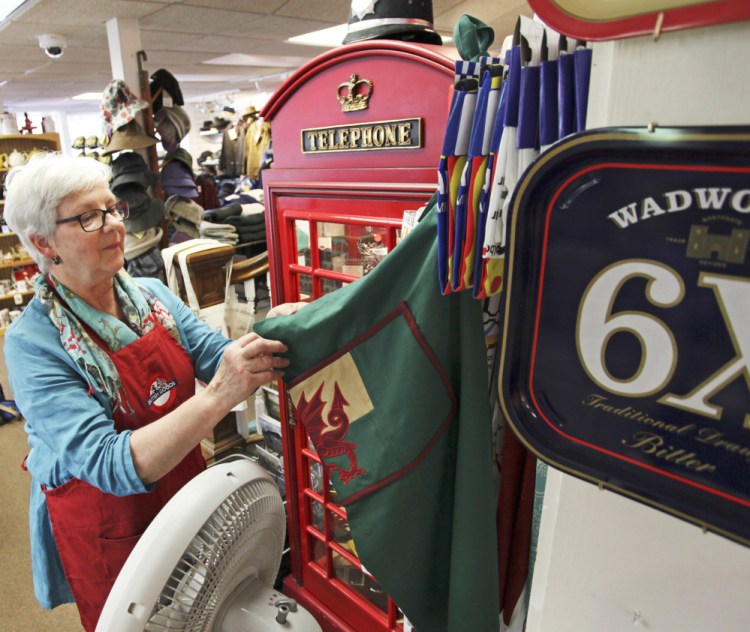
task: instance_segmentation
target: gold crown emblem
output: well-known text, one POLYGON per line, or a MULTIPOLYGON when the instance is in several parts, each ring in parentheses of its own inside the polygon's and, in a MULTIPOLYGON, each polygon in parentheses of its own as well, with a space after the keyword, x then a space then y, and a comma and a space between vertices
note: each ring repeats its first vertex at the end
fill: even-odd
POLYGON ((368 79, 360 79, 357 74, 352 74, 349 81, 341 83, 338 87, 337 93, 338 99, 341 104, 343 112, 352 112, 366 109, 373 92, 373 83, 368 79))

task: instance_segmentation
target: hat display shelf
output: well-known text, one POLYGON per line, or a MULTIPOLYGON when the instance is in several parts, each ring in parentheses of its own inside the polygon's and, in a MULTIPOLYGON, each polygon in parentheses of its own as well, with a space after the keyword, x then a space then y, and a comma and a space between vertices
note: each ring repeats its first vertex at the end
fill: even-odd
MULTIPOLYGON (((4 334, 7 323, 6 315, 22 309, 33 296, 33 285, 29 281, 39 271, 33 259, 21 248, 19 237, 10 231, 2 220, 0 236, 0 337, 4 334)), ((52 132, 40 134, 24 133, 20 133, 0 135, 0 220, 4 209, 4 189, 2 185, 9 169, 25 163, 32 154, 40 152, 60 150, 60 134, 52 132)))
POLYGON ((232 106, 229 100, 229 104, 219 109, 219 104, 215 102, 209 111, 213 114, 213 118, 204 120, 199 130, 200 137, 211 143, 221 143, 223 136, 225 130, 231 126, 236 124, 240 118, 235 110, 232 106))
MULTIPOLYGON (((143 159, 143 168, 155 175, 146 186, 150 189, 151 202, 158 202, 163 208, 164 192, 159 179, 155 177, 159 172, 159 160, 156 147, 158 143, 155 132, 154 103, 157 98, 161 104, 162 88, 157 88, 152 96, 148 71, 144 69, 143 62, 148 60, 145 51, 139 50, 136 54, 138 69, 138 88, 131 92, 122 81, 118 89, 117 99, 112 98, 105 90, 105 98, 109 95, 112 102, 102 103, 104 119, 107 123, 113 114, 106 108, 121 104, 121 99, 129 99, 117 116, 123 116, 123 111, 127 116, 127 123, 117 126, 108 143, 102 153, 112 160, 114 165, 119 158, 118 153, 124 150, 136 150, 143 159)), ((162 229, 162 240, 160 245, 163 249, 168 245, 166 237, 166 222, 162 219, 159 224, 162 229)), ((152 205, 149 215, 155 212, 156 206, 152 205)), ((114 90, 112 82, 106 90, 114 90)))
POLYGON ((91 133, 90 135, 76 137, 71 144, 71 148, 76 152, 79 157, 90 157, 108 164, 111 162, 111 157, 102 153, 107 144, 107 136, 100 137, 91 133))

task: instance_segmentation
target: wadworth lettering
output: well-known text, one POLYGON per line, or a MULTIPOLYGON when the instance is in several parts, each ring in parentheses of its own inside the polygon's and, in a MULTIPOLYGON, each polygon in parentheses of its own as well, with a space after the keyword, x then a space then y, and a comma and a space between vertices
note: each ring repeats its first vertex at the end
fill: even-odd
POLYGON ((361 124, 308 129, 302 130, 302 153, 317 153, 384 150, 401 149, 417 149, 422 147, 421 118, 374 122, 361 124))
POLYGON ((727 187, 706 187, 687 190, 677 190, 664 193, 658 199, 650 196, 638 201, 633 202, 608 215, 609 219, 620 228, 624 229, 641 221, 668 214, 687 210, 710 211, 731 211, 744 214, 750 213, 750 189, 733 190, 727 187))

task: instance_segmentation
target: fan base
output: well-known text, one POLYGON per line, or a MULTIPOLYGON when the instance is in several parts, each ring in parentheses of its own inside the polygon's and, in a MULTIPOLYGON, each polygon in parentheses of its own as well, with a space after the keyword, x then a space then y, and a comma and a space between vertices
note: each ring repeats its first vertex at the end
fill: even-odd
POLYGON ((322 632, 322 629, 310 613, 292 599, 267 586, 257 578, 248 578, 233 591, 216 620, 214 630, 218 632, 265 632, 274 630, 300 632, 322 632))

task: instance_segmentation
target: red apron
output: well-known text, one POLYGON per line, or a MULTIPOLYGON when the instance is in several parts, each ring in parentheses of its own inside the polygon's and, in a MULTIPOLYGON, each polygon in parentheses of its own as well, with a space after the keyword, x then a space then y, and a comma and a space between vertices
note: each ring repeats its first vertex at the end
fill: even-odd
MULTIPOLYGON (((54 489, 44 490, 55 539, 66 576, 69 583, 85 630, 93 632, 113 583, 139 538, 159 511, 182 486, 206 467, 200 448, 196 446, 176 467, 158 481, 152 492, 125 496, 108 494, 81 480, 73 479, 54 489)), ((160 323, 155 322, 155 326, 144 336, 113 354, 96 336, 91 335, 108 353, 118 371, 127 400, 134 413, 114 411, 114 425, 118 432, 143 427, 172 410, 195 393, 195 375, 191 357, 160 323)))

